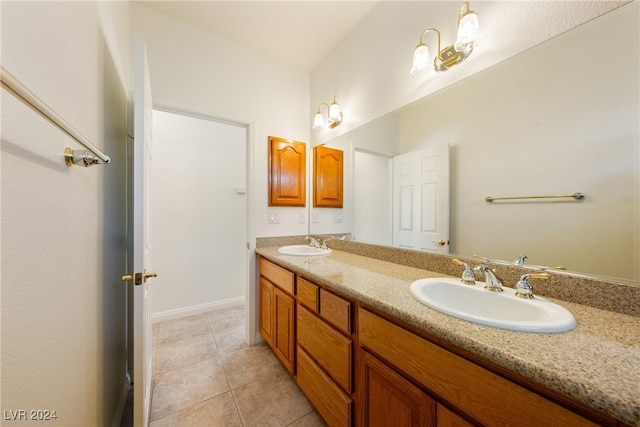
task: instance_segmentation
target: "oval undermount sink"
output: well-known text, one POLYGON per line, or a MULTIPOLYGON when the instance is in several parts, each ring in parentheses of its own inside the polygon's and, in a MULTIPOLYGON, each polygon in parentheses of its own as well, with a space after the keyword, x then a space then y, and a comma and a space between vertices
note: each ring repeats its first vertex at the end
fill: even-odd
POLYGON ((464 285, 459 279, 447 278, 429 278, 415 281, 410 285, 410 292, 412 296, 422 303, 434 309, 458 318, 481 324, 505 329, 528 332, 549 333, 557 333, 573 330, 576 326, 575 317, 567 310, 561 306, 541 297, 536 296, 532 299, 525 299, 515 296, 515 289, 503 287, 503 292, 492 292, 485 290, 483 282, 478 282, 474 285, 464 285))
POLYGON ((329 248, 325 249, 317 248, 307 245, 291 245, 278 248, 279 253, 287 255, 302 256, 317 256, 328 255, 333 251, 329 248))

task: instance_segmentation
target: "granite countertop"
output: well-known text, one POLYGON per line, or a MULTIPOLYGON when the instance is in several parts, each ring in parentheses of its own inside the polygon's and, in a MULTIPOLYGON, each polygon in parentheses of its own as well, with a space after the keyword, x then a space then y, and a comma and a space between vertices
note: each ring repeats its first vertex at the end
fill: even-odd
POLYGON ((578 322, 575 330, 557 334, 544 334, 510 331, 468 322, 439 312, 420 303, 409 294, 409 286, 414 280, 430 277, 442 277, 446 275, 335 250, 330 255, 318 257, 300 257, 279 254, 277 247, 256 248, 257 253, 293 271, 345 294, 512 371, 522 375, 613 417, 631 425, 640 426, 640 318, 564 301, 547 298, 570 310, 578 322))

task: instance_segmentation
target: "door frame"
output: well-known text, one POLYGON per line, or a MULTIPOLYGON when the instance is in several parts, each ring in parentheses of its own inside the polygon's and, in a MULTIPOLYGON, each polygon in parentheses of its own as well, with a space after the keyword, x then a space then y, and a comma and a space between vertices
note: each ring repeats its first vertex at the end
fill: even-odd
POLYGON ((255 121, 247 118, 232 116, 204 109, 200 109, 170 101, 154 98, 153 109, 175 114, 183 115, 201 119, 227 123, 234 125, 244 126, 247 130, 246 171, 246 184, 247 188, 246 207, 246 229, 247 247, 246 258, 245 309, 246 330, 245 339, 248 345, 256 344, 259 333, 257 326, 257 289, 251 285, 257 280, 257 268, 255 250, 256 239, 254 221, 255 167, 255 144, 256 138, 255 133, 257 127, 255 121))

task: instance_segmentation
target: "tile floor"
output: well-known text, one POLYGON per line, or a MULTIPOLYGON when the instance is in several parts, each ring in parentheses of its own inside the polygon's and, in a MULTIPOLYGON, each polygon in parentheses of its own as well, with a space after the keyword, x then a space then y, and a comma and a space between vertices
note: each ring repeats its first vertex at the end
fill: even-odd
POLYGON ((268 346, 264 344, 248 347, 245 343, 245 318, 243 305, 174 320, 160 322, 153 325, 153 393, 150 427, 171 426, 272 426, 276 427, 327 426, 268 346))

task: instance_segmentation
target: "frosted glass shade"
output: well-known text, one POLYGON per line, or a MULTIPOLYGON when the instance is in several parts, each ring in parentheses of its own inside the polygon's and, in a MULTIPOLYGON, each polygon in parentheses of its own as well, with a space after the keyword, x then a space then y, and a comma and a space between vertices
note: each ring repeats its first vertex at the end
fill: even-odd
POLYGON ((426 44, 420 43, 416 48, 414 52, 413 63, 410 74, 415 75, 426 73, 432 68, 431 60, 429 50, 426 44))
POLYGON ((318 111, 315 115, 314 118, 314 122, 312 128, 315 129, 315 128, 323 126, 324 122, 324 120, 321 112, 318 111))
POLYGON ((474 49, 479 37, 479 25, 476 13, 469 12, 460 19, 458 30, 457 39, 453 47, 459 52, 463 52, 468 55, 474 49))
POLYGON ((335 121, 339 119, 340 117, 340 109, 339 104, 336 103, 334 98, 334 102, 330 104, 329 111, 329 120, 331 121, 335 121))

